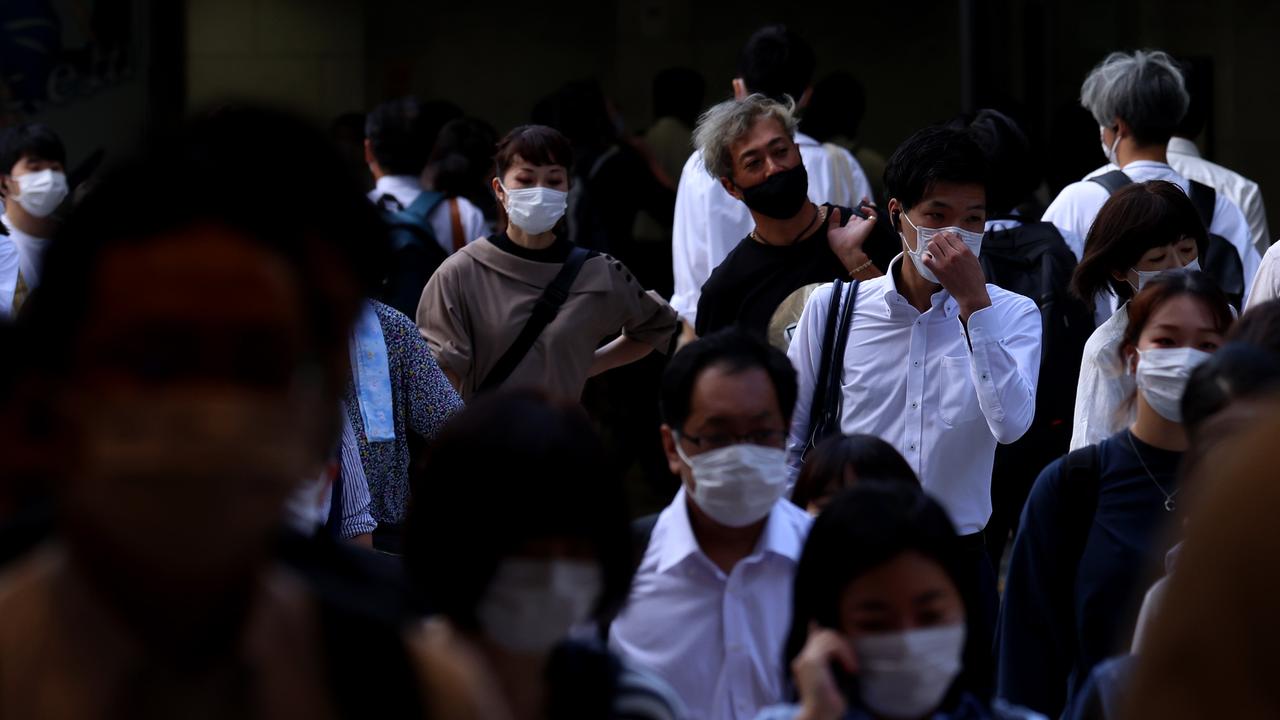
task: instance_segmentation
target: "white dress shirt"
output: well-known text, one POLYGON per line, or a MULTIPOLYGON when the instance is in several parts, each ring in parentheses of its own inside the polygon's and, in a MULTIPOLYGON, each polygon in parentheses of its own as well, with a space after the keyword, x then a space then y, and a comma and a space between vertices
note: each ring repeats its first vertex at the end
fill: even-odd
MULTIPOLYGON (((1055 225, 1062 233, 1067 243, 1078 259, 1082 258, 1085 239, 1096 215, 1109 198, 1108 190, 1089 179, 1117 169, 1109 164, 1087 175, 1085 179, 1066 186, 1046 210, 1042 219, 1055 225)), ((1261 260, 1261 254, 1253 242, 1249 226, 1243 212, 1220 190, 1216 195, 1214 215, 1209 231, 1224 238, 1237 248, 1242 261, 1246 297, 1261 260)), ((1123 170, 1135 183, 1156 180, 1164 180, 1178 185, 1185 192, 1189 191, 1189 181, 1167 164, 1139 159, 1124 166, 1123 170)))
POLYGON ((1266 252, 1272 241, 1268 228, 1265 208, 1258 184, 1227 168, 1202 158, 1194 141, 1173 136, 1167 146, 1167 156, 1169 164, 1176 172, 1183 176, 1214 188, 1218 193, 1227 197, 1243 212, 1249 227, 1254 246, 1260 254, 1266 252))
MULTIPOLYGON (((991 513, 990 483, 996 442, 1008 444, 1023 436, 1033 420, 1041 347, 1041 313, 1032 300, 990 284, 986 286, 993 305, 970 314, 967 337, 957 301, 944 288, 932 296, 930 309, 921 313, 898 291, 892 270, 883 277, 860 283, 844 358, 841 430, 846 434, 863 433, 880 437, 900 451, 918 475, 925 490, 946 508, 960 535, 973 534, 984 528, 991 513)), ((807 302, 788 353, 798 373, 798 393, 789 442, 792 469, 797 468, 808 426, 832 289, 830 283, 816 290, 807 302)), ((903 262, 900 254, 890 268, 903 262)))
POLYGON ((13 304, 20 265, 20 252, 10 236, 4 235, 0 237, 0 318, 13 316, 13 304))
MULTIPOLYGON (((686 162, 680 176, 677 192, 672 239, 674 290, 670 303, 687 323, 696 325, 696 310, 702 287, 712 272, 755 226, 746 205, 733 198, 705 168, 703 154, 696 150, 686 162)), ((833 145, 824 145, 798 131, 795 136, 808 176, 808 197, 817 204, 828 203, 846 207, 856 207, 865 198, 873 198, 871 187, 861 167, 848 151, 833 145)))
POLYGON ((1078 382, 1070 450, 1097 444, 1133 422, 1133 410, 1121 413, 1124 404, 1137 389, 1133 376, 1127 373, 1119 352, 1128 323, 1126 303, 1093 332, 1084 347, 1078 382))
MULTIPOLYGON (((8 237, 16 248, 18 252, 19 267, 24 281, 29 290, 33 290, 39 285, 44 254, 50 241, 48 238, 42 238, 31 235, 15 227, 6 215, 0 215, 0 220, 8 231, 8 237)), ((12 302, 12 290, 8 295, 12 302)))
POLYGON ((1260 304, 1280 297, 1280 242, 1268 249, 1261 262, 1245 304, 1245 310, 1260 304))
MULTIPOLYGON (((369 199, 376 203, 385 195, 391 195, 406 209, 424 191, 418 177, 399 175, 385 175, 377 181, 373 190, 368 193, 369 199)), ((457 201, 463 233, 464 242, 469 243, 487 235, 487 228, 483 214, 475 205, 465 198, 458 196, 457 201)), ((450 200, 443 200, 428 215, 428 222, 439 245, 450 255, 453 251, 453 230, 449 207, 450 200)))
POLYGON ((691 526, 683 487, 659 517, 633 583, 628 604, 610 629, 610 647, 629 661, 652 670, 673 687, 688 708, 692 720, 751 720, 759 710, 783 700, 782 652, 790 624, 794 573, 812 519, 785 499, 776 501, 754 553, 737 563, 727 575, 702 552, 691 526))

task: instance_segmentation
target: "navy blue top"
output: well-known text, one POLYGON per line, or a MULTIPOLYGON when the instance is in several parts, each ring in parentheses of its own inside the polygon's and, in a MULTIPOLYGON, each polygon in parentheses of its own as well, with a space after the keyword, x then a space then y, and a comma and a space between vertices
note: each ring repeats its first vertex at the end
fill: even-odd
POLYGON ((1170 546, 1166 526, 1175 516, 1165 509, 1165 492, 1176 492, 1176 471, 1181 455, 1145 444, 1125 430, 1097 444, 1097 485, 1077 473, 1072 478, 1062 458, 1042 470, 1030 492, 1013 548, 998 629, 998 697, 1056 718, 1069 698, 1082 684, 1095 664, 1129 647, 1142 597, 1170 546))

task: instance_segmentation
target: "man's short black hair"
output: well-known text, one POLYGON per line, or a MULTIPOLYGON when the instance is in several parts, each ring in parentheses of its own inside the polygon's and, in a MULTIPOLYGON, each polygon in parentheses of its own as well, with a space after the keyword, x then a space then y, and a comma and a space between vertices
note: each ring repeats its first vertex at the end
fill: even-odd
POLYGON ((427 164, 440 128, 449 121, 462 115, 461 110, 450 103, 436 102, 423 103, 412 97, 405 97, 382 103, 373 109, 365 118, 365 136, 370 141, 372 154, 385 174, 419 176, 427 164))
POLYGON ((968 131, 983 150, 988 160, 987 209, 989 216, 1008 214, 1018 206, 1027 201, 1041 182, 1033 159, 1030 141, 1016 121, 1010 116, 991 108, 984 108, 975 113, 961 115, 949 123, 950 127, 968 131))
POLYGON ((749 93, 760 93, 780 101, 787 95, 798 103, 812 81, 816 65, 816 58, 812 47, 797 34, 783 24, 764 26, 751 35, 740 54, 738 64, 738 74, 749 93))
POLYGON ((662 379, 661 400, 663 422, 677 431, 682 429, 691 411, 691 399, 697 378, 708 367, 720 365, 735 373, 755 368, 763 369, 771 379, 784 420, 790 422, 796 399, 797 385, 795 370, 786 355, 759 336, 737 327, 729 327, 701 338, 687 345, 675 354, 667 366, 662 379))
POLYGON ((916 132, 900 145, 888 160, 884 177, 884 182, 888 196, 897 199, 905 209, 910 209, 928 194, 938 182, 987 185, 987 161, 982 149, 967 131, 943 126, 931 126, 916 132))
POLYGON ((55 131, 47 125, 39 123, 25 123, 0 131, 0 174, 10 174, 17 163, 24 157, 58 163, 65 165, 66 161, 65 149, 61 139, 55 131))

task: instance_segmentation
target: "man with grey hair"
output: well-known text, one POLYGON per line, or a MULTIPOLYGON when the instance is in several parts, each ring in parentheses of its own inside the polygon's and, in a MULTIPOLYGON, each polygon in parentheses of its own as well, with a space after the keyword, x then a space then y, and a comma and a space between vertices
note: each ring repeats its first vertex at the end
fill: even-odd
POLYGON ((868 279, 882 275, 862 247, 876 227, 874 208, 865 205, 858 211, 830 204, 818 204, 810 200, 808 176, 795 135, 794 106, 757 94, 717 104, 701 117, 693 138, 707 172, 717 179, 727 195, 747 208, 754 226, 704 283, 698 306, 696 329, 700 337, 736 323, 759 335, 768 334, 771 343, 785 350, 804 303, 802 296, 811 286, 839 279, 868 279))
MULTIPOLYGON (((1246 294, 1262 258, 1251 240, 1249 225, 1240 209, 1224 195, 1189 180, 1169 166, 1166 147, 1190 105, 1181 70, 1170 56, 1160 51, 1136 51, 1132 53, 1112 53, 1089 73, 1081 87, 1081 103, 1099 123, 1102 147, 1109 164, 1064 188, 1042 217, 1056 226, 1078 258, 1083 256, 1085 238, 1093 220, 1112 192, 1131 182, 1162 180, 1175 183, 1199 205, 1210 234, 1219 236, 1238 253, 1240 264, 1236 272, 1246 294)), ((1117 308, 1114 296, 1098 300, 1094 312, 1099 323, 1106 321, 1117 308)), ((1213 276, 1215 271, 1205 263, 1214 253, 1198 260, 1213 276)), ((1219 283, 1228 280, 1218 275, 1219 283)), ((1226 260, 1235 262, 1227 252, 1226 260)))
MULTIPOLYGON (((713 271, 754 225, 746 206, 723 191, 717 177, 707 173, 701 153, 695 151, 685 164, 679 180, 672 237, 674 292, 670 302, 686 323, 686 338, 692 334, 702 287, 713 271)), ((795 32, 780 24, 759 28, 748 40, 738 56, 737 75, 731 83, 735 100, 757 93, 781 102, 791 97, 801 109, 807 103, 817 60, 811 47, 795 32)), ((796 133, 794 139, 809 176, 808 198, 816 203, 830 202, 851 208, 863 199, 872 197, 871 187, 864 172, 848 151, 833 145, 824 145, 802 133, 796 133)))

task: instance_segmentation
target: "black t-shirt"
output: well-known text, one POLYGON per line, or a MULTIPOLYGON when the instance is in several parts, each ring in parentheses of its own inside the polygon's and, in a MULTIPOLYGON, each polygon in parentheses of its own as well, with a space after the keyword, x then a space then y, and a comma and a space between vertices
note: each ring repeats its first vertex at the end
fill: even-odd
MULTIPOLYGON (((771 324, 795 324, 804 301, 790 297, 798 292, 811 292, 810 285, 848 278, 849 272, 830 248, 827 235, 828 216, 813 234, 791 245, 782 246, 768 245, 755 241, 749 236, 741 241, 712 273, 702 288, 697 312, 696 331, 700 337, 736 323, 754 332, 767 335, 771 324), (781 307, 784 314, 796 317, 774 319, 781 307)), ((839 211, 841 225, 847 224, 852 212, 849 208, 827 205, 829 212, 839 211)))
POLYGON ((562 235, 557 233, 554 241, 550 246, 540 249, 532 249, 519 245, 512 241, 506 233, 502 231, 486 239, 500 249, 521 258, 537 262, 552 263, 562 263, 566 261, 572 248, 571 243, 562 235))

